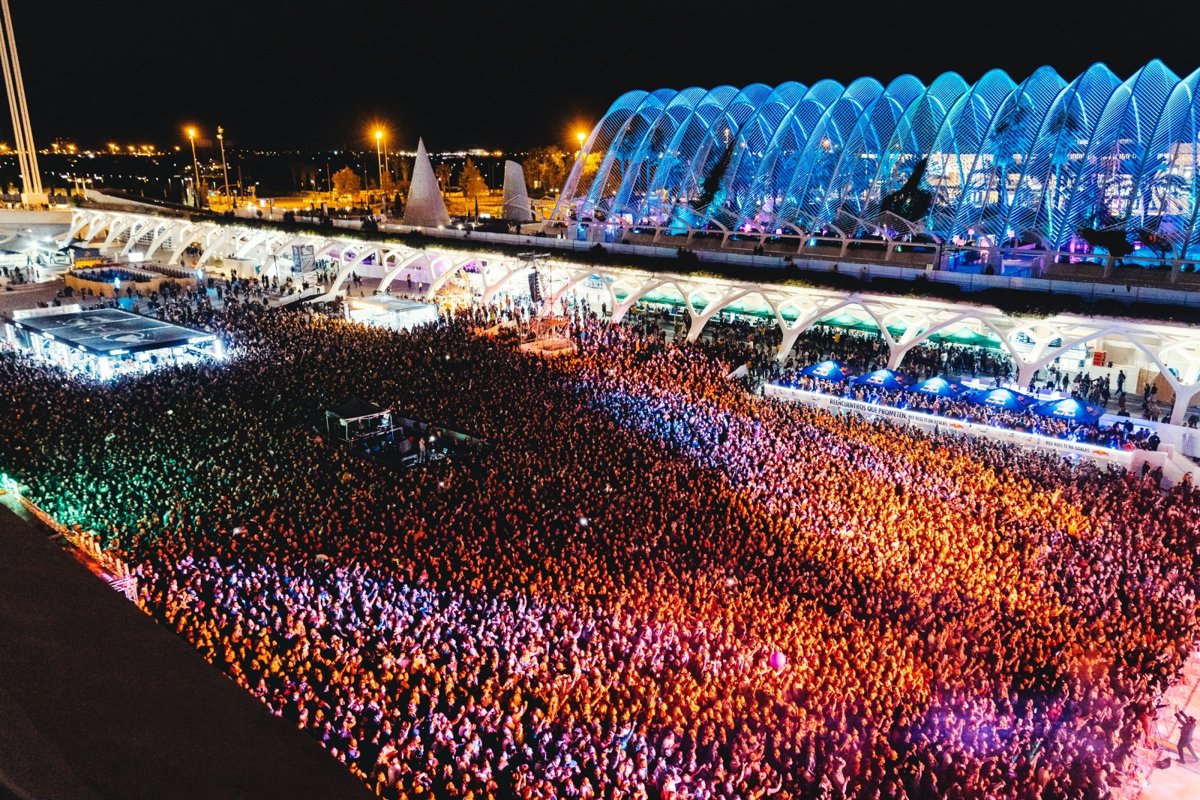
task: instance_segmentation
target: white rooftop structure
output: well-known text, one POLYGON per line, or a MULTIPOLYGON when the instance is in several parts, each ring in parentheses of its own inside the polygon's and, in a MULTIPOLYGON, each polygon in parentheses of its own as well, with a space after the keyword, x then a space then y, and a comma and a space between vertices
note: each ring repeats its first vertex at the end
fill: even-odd
POLYGON ((506 221, 519 222, 527 222, 532 221, 533 217, 530 206, 522 165, 510 160, 506 160, 504 173, 503 194, 502 219, 506 221))
POLYGON ((365 324, 397 330, 408 330, 421 325, 436 322, 439 316, 437 304, 429 302, 419 302, 383 295, 376 295, 371 297, 357 298, 347 298, 344 306, 347 319, 365 324))
POLYGON ((423 140, 419 139, 408 196, 404 212, 404 224, 421 227, 435 227, 449 225, 449 216, 423 140))

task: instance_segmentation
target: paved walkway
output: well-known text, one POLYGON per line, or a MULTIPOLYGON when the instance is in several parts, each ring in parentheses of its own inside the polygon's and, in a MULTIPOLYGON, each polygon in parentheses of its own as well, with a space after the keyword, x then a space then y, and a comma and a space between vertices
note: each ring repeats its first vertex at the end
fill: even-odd
POLYGON ((200 658, 183 640, 154 622, 49 539, 44 530, 13 510, 18 507, 10 494, 0 498, 0 664, 0 798, 54 798, 58 800, 197 798, 369 798, 367 789, 312 739, 270 714, 259 702, 200 658))

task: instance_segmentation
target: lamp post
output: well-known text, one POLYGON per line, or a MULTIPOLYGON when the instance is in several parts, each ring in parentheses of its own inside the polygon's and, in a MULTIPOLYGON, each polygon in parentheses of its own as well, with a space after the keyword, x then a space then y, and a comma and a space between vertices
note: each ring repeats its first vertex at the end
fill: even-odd
POLYGON ((377 146, 377 160, 379 175, 379 187, 381 203, 381 207, 386 211, 386 202, 384 199, 384 166, 382 146, 383 134, 383 129, 375 129, 375 138, 377 146))
POLYGON ((382 145, 383 131, 380 129, 376 129, 375 133, 375 137, 377 148, 377 161, 379 174, 380 188, 382 191, 383 183, 383 168, 382 145))
MULTIPOLYGON (((582 162, 583 156, 582 150, 586 136, 585 131, 579 130, 576 135, 578 141, 579 147, 577 155, 577 160, 582 162)), ((578 215, 581 221, 583 216, 582 211, 583 205, 581 200, 578 215)), ((580 174, 582 179, 583 169, 586 165, 581 163, 580 168, 580 174)))
POLYGON ((198 163, 195 146, 196 129, 193 127, 188 127, 186 131, 191 147, 191 151, 193 156, 194 174, 194 201, 197 208, 200 208, 200 185, 198 163))
POLYGON ((384 172, 388 179, 391 180, 391 176, 388 149, 386 143, 386 131, 384 131, 383 143, 383 160, 384 172))
POLYGON ((231 210, 233 207, 232 199, 230 195, 229 184, 226 160, 223 142, 223 127, 218 125, 218 140, 220 144, 225 198, 229 204, 231 210))

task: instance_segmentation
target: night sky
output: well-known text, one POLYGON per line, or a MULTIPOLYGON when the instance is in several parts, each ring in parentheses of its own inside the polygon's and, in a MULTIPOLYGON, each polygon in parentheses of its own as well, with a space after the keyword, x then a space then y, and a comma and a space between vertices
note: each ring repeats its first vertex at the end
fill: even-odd
MULTIPOLYGON (((841 80, 871 75, 884 82, 909 71, 927 83, 942 71, 955 70, 972 82, 993 66, 1006 69, 1018 82, 1039 65, 1052 64, 1068 81, 1095 61, 1105 61, 1122 79, 1156 56, 1182 77, 1200 66, 1195 10, 1174 13, 1161 4, 1130 5, 1129 17, 1113 20, 1073 2, 1071 11, 1013 3, 899 4, 867 13, 862 3, 728 3, 721 6, 677 3, 448 3, 441 0, 342 0, 338 2, 239 0, 142 1, 11 0, 35 138, 42 147, 57 136, 90 147, 107 141, 182 144, 181 126, 192 121, 209 137, 221 123, 231 147, 368 147, 365 131, 374 119, 386 122, 398 147, 411 148, 421 134, 432 150, 484 147, 511 150, 551 143, 574 147, 574 129, 594 123, 614 99, 626 90, 764 82, 841 80), (1156 15, 1141 19, 1138 8, 1156 15)), ((11 138, 5 113, 0 138, 11 138)))

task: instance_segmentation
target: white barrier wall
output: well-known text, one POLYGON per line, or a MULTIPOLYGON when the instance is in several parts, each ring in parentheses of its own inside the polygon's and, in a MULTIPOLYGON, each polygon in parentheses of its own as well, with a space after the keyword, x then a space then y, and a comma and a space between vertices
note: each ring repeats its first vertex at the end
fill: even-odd
POLYGON ((803 403, 835 413, 850 412, 912 426, 924 431, 947 432, 976 436, 1067 457, 1086 457, 1100 464, 1114 464, 1129 470, 1140 470, 1143 464, 1162 468, 1165 484, 1174 484, 1190 473, 1194 481, 1200 481, 1200 468, 1168 446, 1162 447, 1157 451, 1113 449, 1083 442, 1077 442, 932 415, 804 390, 766 384, 763 394, 768 397, 803 403))

